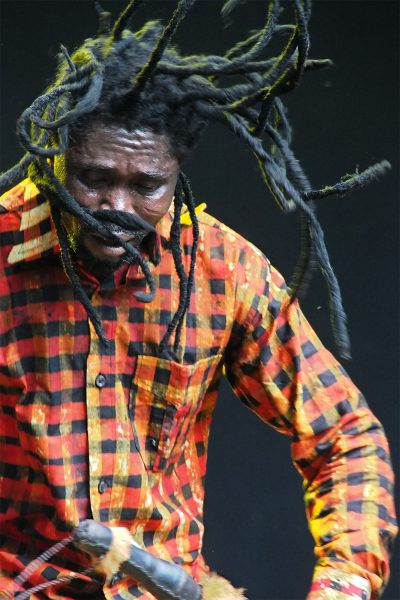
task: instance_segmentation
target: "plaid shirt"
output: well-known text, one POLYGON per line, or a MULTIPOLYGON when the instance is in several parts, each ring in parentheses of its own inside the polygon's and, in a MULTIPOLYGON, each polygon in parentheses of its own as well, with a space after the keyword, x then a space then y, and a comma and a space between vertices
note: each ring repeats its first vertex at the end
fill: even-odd
MULTIPOLYGON (((76 263, 79 274, 112 344, 106 349, 100 343, 62 267, 48 204, 28 179, 0 199, 1 264, 0 291, 0 457, 0 589, 4 591, 18 572, 41 552, 66 536, 85 517, 129 528, 136 541, 156 556, 179 563, 198 580, 208 570, 201 555, 203 528, 203 490, 209 429, 223 368, 237 396, 263 420, 291 437, 293 461, 305 479, 305 500, 311 530, 316 542, 317 565, 309 598, 370 598, 388 577, 387 547, 395 532, 390 461, 383 429, 342 367, 322 345, 295 302, 290 303, 285 281, 254 246, 206 213, 199 214, 200 234, 194 289, 182 333, 179 355, 172 360, 157 357, 159 343, 178 304, 179 286, 169 242, 170 213, 158 224, 161 263, 150 265, 158 293, 150 304, 139 303, 133 292, 145 289, 145 280, 138 266, 124 266, 101 283, 76 263)), ((153 598, 128 577, 97 584, 81 578, 63 592, 62 585, 45 591, 50 598, 92 597, 102 588, 106 599, 153 598)), ((68 548, 50 562, 42 565, 28 581, 32 586, 66 573, 85 570, 87 557, 68 548)), ((193 233, 184 214, 181 239, 185 269, 189 264, 193 233)))

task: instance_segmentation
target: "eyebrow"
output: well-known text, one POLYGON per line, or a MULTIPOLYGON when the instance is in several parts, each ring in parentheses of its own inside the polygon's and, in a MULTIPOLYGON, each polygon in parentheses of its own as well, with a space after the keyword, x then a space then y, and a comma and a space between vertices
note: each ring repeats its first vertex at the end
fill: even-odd
MULTIPOLYGON (((105 165, 91 162, 85 162, 84 160, 78 162, 70 161, 75 168, 103 173, 109 172, 114 170, 114 167, 109 167, 105 165)), ((149 179, 158 180, 162 180, 166 179, 170 176, 167 172, 158 170, 147 170, 140 170, 134 174, 138 176, 143 176, 149 179)))
POLYGON ((139 174, 149 178, 156 179, 163 179, 168 178, 169 175, 164 171, 150 170, 143 170, 145 171, 140 171, 139 174))

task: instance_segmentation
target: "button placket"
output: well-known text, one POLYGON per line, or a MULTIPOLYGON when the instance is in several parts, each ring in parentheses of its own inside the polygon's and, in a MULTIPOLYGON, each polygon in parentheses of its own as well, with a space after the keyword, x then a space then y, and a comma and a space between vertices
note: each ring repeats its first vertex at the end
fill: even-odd
MULTIPOLYGON (((102 406, 113 406, 114 389, 111 385, 111 373, 115 372, 115 345, 105 351, 89 319, 90 343, 86 372, 87 388, 87 424, 89 460, 89 472, 90 506, 94 520, 101 520, 101 515, 110 509, 112 493, 110 494, 114 471, 114 457, 109 453, 104 453, 103 446, 103 440, 115 440, 114 423, 112 419, 103 419, 101 414, 102 406)), ((93 295, 92 302, 93 306, 101 313, 104 302, 97 292, 93 295)), ((113 339, 112 332, 112 319, 104 321, 106 337, 113 339)))

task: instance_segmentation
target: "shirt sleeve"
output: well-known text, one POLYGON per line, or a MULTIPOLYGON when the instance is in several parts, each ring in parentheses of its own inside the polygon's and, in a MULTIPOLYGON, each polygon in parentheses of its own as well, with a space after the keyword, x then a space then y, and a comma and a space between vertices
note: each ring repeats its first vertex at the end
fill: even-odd
POLYGON ((308 600, 327 599, 374 598, 380 595, 388 578, 389 571, 388 558, 396 528, 393 500, 393 477, 387 441, 381 424, 369 409, 363 396, 331 353, 323 346, 301 311, 296 299, 292 303, 283 277, 259 254, 250 259, 239 258, 234 326, 226 357, 226 375, 235 392, 246 405, 274 428, 290 436, 292 440, 292 460, 304 479, 305 503, 310 529, 315 541, 316 566, 308 600))

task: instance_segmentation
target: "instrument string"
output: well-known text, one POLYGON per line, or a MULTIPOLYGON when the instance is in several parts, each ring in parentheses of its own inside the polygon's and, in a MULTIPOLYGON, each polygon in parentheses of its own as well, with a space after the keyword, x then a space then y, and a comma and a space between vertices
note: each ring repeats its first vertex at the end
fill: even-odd
MULTIPOLYGON (((16 578, 12 581, 13 587, 22 587, 28 580, 31 575, 43 564, 49 560, 67 546, 73 541, 73 536, 70 536, 58 542, 45 551, 38 557, 30 562, 16 578)), ((0 594, 1 598, 10 599, 14 597, 20 600, 28 599, 32 593, 39 591, 56 584, 63 583, 68 583, 73 579, 79 575, 86 575, 93 569, 93 565, 81 574, 75 574, 60 576, 53 580, 41 583, 23 592, 17 593, 16 597, 13 591, 7 589, 0 594)))
POLYGON ((63 583, 70 583, 74 579, 78 577, 89 575, 93 571, 93 567, 91 565, 81 573, 71 573, 71 575, 61 575, 54 579, 50 581, 44 582, 33 587, 23 592, 17 594, 16 600, 29 600, 32 593, 38 592, 50 587, 63 583))

